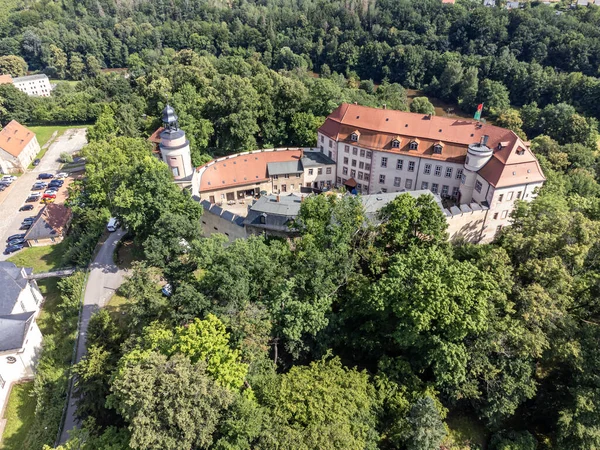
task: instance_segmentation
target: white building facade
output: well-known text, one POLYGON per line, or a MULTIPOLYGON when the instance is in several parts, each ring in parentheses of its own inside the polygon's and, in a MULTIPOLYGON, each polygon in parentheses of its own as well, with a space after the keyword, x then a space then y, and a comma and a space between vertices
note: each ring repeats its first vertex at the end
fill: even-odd
POLYGON ((469 231, 469 240, 483 242, 491 241, 498 231, 507 225, 516 200, 531 200, 535 195, 535 189, 542 186, 545 179, 538 162, 525 143, 511 130, 461 119, 446 118, 345 104, 341 104, 327 119, 324 125, 318 130, 317 144, 321 152, 336 161, 336 184, 363 194, 427 190, 457 205, 469 205, 468 211, 477 211, 478 217, 484 214, 484 219, 477 221, 478 231, 469 231))
POLYGON ((32 75, 13 78, 13 84, 16 88, 30 96, 38 96, 47 97, 51 95, 52 88, 48 77, 44 74, 35 74, 37 75, 32 75))
POLYGON ((40 146, 34 133, 14 120, 6 125, 0 132, 0 172, 5 174, 19 172, 24 172, 40 151, 40 146))

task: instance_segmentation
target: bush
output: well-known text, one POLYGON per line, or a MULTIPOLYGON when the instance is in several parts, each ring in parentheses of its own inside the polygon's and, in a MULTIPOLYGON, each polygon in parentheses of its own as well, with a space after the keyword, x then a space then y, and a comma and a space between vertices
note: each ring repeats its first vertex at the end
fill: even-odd
POLYGON ((535 450, 537 447, 537 441, 528 431, 510 431, 502 431, 493 435, 490 444, 490 450, 535 450))
POLYGON ((66 152, 62 152, 60 155, 60 158, 63 163, 71 163, 73 162, 73 158, 72 155, 66 152))

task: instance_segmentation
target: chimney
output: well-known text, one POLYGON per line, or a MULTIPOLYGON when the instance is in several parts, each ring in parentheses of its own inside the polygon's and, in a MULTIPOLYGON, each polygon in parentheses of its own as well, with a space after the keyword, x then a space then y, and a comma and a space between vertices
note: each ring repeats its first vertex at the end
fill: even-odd
POLYGON ((358 105, 358 102, 355 101, 354 104, 357 105, 358 105))
POLYGON ((387 106, 384 102, 383 107, 384 110, 387 109, 387 106))
POLYGON ((302 147, 300 150, 300 158, 301 160, 304 156, 304 150, 302 147))
POLYGON ((483 145, 487 145, 489 137, 488 135, 483 135, 482 137, 482 141, 483 145))

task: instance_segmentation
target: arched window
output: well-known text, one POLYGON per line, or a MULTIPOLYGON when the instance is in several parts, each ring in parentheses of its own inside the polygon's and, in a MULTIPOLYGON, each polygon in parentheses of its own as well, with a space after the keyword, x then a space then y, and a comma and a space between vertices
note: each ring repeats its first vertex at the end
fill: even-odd
POLYGON ((392 148, 399 148, 400 146, 400 141, 397 139, 393 139, 391 143, 392 144, 392 148))
POLYGON ((441 154, 442 152, 442 145, 438 144, 435 144, 433 148, 433 153, 437 154, 441 154))

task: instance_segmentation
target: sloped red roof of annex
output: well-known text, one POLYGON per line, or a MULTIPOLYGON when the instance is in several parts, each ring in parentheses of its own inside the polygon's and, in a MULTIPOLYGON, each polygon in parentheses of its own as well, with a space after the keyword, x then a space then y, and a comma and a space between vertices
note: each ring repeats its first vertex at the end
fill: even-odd
POLYGON ((17 157, 30 142, 35 137, 35 133, 34 133, 13 119, 0 132, 0 148, 7 152, 13 156, 17 157))

